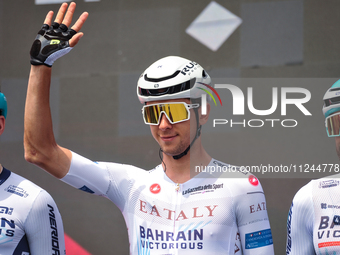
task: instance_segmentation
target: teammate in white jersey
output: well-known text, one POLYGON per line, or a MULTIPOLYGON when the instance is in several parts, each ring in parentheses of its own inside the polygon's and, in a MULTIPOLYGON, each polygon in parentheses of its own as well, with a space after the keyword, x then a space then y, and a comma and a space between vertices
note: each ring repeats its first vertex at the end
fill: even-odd
POLYGON ((207 114, 202 115, 199 103, 202 95, 213 89, 210 85, 210 77, 201 66, 194 62, 180 57, 166 57, 151 65, 140 77, 137 87, 138 98, 144 105, 142 110, 145 123, 149 125, 153 136, 161 147, 162 163, 150 171, 128 165, 104 162, 94 162, 58 145, 54 138, 48 100, 51 76, 51 66, 56 59, 68 52, 70 48, 76 45, 82 35, 79 31, 89 14, 83 13, 70 30, 71 19, 76 4, 71 3, 67 11, 67 4, 62 5, 53 24, 51 11, 46 17, 44 26, 32 47, 31 54, 31 70, 27 94, 25 117, 25 156, 28 161, 39 166, 58 178, 81 190, 110 199, 119 207, 126 221, 130 244, 130 254, 186 254, 190 255, 229 254, 269 255, 274 254, 272 238, 264 193, 258 179, 240 169, 218 161, 209 156, 202 146, 200 132, 201 126, 207 122, 211 106, 207 105, 207 114), (205 169, 231 169, 230 173, 220 173, 212 174, 205 169), (53 49, 43 48, 53 39, 62 41, 53 49), (192 173, 190 166, 200 166, 200 173, 192 173))
MULTIPOLYGON (((57 207, 52 197, 44 190, 28 180, 14 173, 0 165, 0 255, 53 255, 51 254, 65 255, 64 233, 62 219, 57 207)), ((4 132, 6 115, 7 115, 7 102, 4 94, 0 92, 0 135, 4 132)))
MULTIPOLYGON (((340 186, 340 175, 334 175, 329 177, 313 180, 299 190, 293 200, 289 213, 287 223, 287 238, 286 255, 311 255, 316 254, 321 255, 340 254, 340 194, 339 190, 340 186)), ((324 98, 323 113, 325 117, 326 130, 329 137, 335 137, 337 155, 340 156, 340 79, 325 93, 324 98)))

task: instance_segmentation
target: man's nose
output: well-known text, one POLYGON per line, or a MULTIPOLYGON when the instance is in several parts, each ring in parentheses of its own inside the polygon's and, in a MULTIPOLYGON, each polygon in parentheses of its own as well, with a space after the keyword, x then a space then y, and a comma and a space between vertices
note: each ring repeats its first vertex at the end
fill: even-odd
POLYGON ((162 113, 160 119, 161 117, 159 125, 160 130, 161 129, 167 129, 172 127, 172 125, 168 119, 166 115, 167 114, 162 113))

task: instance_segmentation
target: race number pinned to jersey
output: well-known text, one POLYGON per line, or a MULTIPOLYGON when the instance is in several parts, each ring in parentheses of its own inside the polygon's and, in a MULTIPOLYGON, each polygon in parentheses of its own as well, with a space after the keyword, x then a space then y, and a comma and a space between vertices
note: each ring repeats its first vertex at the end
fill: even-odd
POLYGON ((272 235, 271 233, 271 229, 265 229, 267 230, 263 230, 251 233, 245 234, 245 248, 247 249, 251 249, 258 248, 270 245, 274 244, 273 243, 272 235))
POLYGON ((256 186, 260 183, 259 182, 257 178, 253 175, 250 175, 248 178, 249 181, 251 185, 256 186))
POLYGON ((155 183, 156 184, 152 184, 150 187, 150 192, 154 194, 158 194, 161 190, 161 188, 159 184, 155 183))
POLYGON ((339 215, 335 215, 333 219, 333 224, 336 225, 340 225, 340 216, 339 215))

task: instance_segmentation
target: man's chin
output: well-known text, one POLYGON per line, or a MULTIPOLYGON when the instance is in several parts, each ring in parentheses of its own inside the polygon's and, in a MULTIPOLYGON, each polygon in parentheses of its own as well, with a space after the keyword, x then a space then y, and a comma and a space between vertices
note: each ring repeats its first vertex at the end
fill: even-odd
POLYGON ((164 150, 162 150, 164 154, 168 155, 166 156, 171 156, 172 157, 181 153, 182 152, 178 152, 178 153, 174 151, 164 150))
POLYGON ((177 148, 175 149, 173 149, 164 147, 162 148, 161 148, 164 154, 168 155, 166 156, 171 156, 171 157, 181 154, 185 149, 182 150, 177 148))

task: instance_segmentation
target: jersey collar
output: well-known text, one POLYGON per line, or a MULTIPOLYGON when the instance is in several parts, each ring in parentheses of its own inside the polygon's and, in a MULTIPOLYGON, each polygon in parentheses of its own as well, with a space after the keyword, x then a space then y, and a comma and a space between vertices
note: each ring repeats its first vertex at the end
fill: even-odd
POLYGON ((4 167, 0 175, 0 185, 2 185, 9 177, 11 173, 10 171, 5 168, 4 167))

